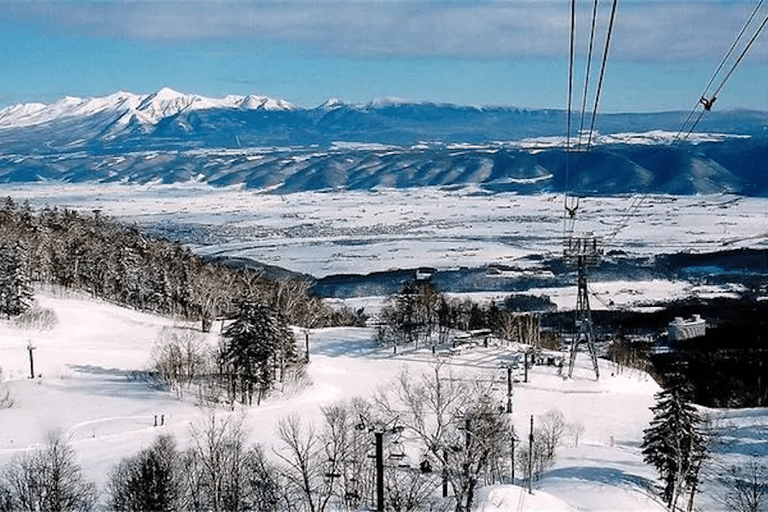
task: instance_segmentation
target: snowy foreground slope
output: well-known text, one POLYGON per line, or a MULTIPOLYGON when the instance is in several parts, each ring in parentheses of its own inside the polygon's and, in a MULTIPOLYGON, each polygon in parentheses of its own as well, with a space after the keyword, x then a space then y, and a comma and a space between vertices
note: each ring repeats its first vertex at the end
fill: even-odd
MULTIPOLYGON (((190 424, 203 418, 207 412, 196 406, 194 398, 176 400, 173 394, 149 387, 146 383, 131 379, 132 371, 146 369, 148 355, 162 329, 190 327, 174 321, 83 298, 57 298, 49 292, 37 294, 40 304, 55 311, 60 323, 52 330, 44 332, 21 331, 4 322, 0 325, 0 354, 6 385, 16 402, 12 409, 0 410, 0 464, 42 442, 46 432, 57 428, 68 434, 88 477, 103 486, 108 470, 120 459, 148 446, 159 433, 174 433, 182 448, 188 443, 190 424), (36 380, 28 379, 27 341, 34 343, 36 380), (164 415, 165 425, 154 427, 154 415, 164 415)), ((569 422, 582 422, 586 428, 577 448, 567 439, 552 470, 547 472, 532 495, 513 485, 483 489, 480 510, 588 510, 613 511, 664 510, 649 492, 655 475, 643 464, 638 450, 643 430, 650 418, 649 406, 658 387, 647 375, 634 371, 622 371, 601 360, 603 379, 594 382, 586 366, 577 369, 576 379, 564 381, 553 367, 534 367, 529 383, 515 384, 514 421, 518 433, 525 433, 530 416, 558 408, 569 422)), ((275 442, 275 425, 278 419, 298 410, 306 422, 319 420, 319 406, 355 396, 366 397, 390 381, 405 365, 415 374, 429 369, 433 355, 414 351, 395 356, 374 346, 370 329, 338 328, 313 331, 311 341, 310 387, 289 390, 286 397, 270 399, 261 406, 246 409, 250 440, 272 446, 275 442)), ((499 372, 492 361, 503 349, 477 349, 448 360, 456 375, 499 372)), ((758 412, 758 418, 768 422, 768 412, 758 412)), ((576 361, 587 364, 587 356, 576 361)))

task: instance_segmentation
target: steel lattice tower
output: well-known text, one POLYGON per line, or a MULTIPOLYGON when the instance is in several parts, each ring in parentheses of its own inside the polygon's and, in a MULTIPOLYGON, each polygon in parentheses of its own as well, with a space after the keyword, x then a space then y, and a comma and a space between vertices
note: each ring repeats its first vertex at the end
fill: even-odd
POLYGON ((572 377, 578 347, 582 342, 586 342, 591 358, 596 377, 599 380, 599 369, 589 302, 587 282, 587 267, 598 262, 602 253, 602 245, 598 239, 590 234, 582 237, 570 238, 565 242, 564 255, 566 259, 575 262, 577 267, 577 299, 575 317, 577 332, 571 344, 568 377, 572 377))

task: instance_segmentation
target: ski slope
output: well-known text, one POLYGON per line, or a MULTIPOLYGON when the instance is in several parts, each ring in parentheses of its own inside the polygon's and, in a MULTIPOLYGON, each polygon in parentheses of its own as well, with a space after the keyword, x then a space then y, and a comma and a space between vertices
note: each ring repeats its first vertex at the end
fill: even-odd
MULTIPOLYGON (((37 209, 49 205, 89 211, 93 209, 145 228, 170 225, 201 236, 192 246, 197 253, 248 257, 317 276, 423 266, 447 268, 495 263, 523 266, 530 255, 559 252, 562 232, 562 196, 479 195, 474 189, 307 193, 278 196, 233 188, 219 189, 201 185, 176 186, 70 185, 51 183, 31 186, 7 186, 2 192, 37 209)), ((150 445, 160 432, 173 433, 183 450, 190 437, 190 425, 205 417, 206 411, 197 406, 193 392, 181 400, 134 377, 147 367, 150 352, 163 329, 187 329, 189 324, 129 310, 78 295, 62 295, 54 289, 36 293, 41 306, 55 310, 59 323, 52 331, 24 331, 0 320, 0 361, 4 382, 15 402, 14 408, 0 410, 0 464, 40 444, 49 430, 59 429, 69 435, 88 477, 102 486, 112 465, 150 445), (30 379, 27 345, 33 343, 36 379, 30 379), (163 426, 154 427, 155 416, 163 419, 163 426)), ((496 486, 483 490, 480 510, 663 511, 651 491, 656 474, 642 463, 639 447, 657 385, 644 373, 620 370, 601 360, 601 381, 594 382, 587 356, 577 358, 576 378, 565 382, 552 367, 534 367, 530 383, 515 385, 514 420, 517 434, 525 437, 529 418, 558 408, 570 423, 583 423, 585 432, 577 447, 566 439, 553 468, 547 472, 531 494, 515 486, 496 486)), ((375 346, 371 329, 335 328, 311 332, 310 386, 292 389, 246 411, 250 441, 274 446, 277 420, 298 411, 304 420, 320 422, 320 406, 356 396, 369 397, 405 367, 419 373, 433 365, 431 353, 409 352, 394 355, 375 346)), ((681 250, 702 251, 739 247, 765 247, 768 231, 764 199, 716 195, 692 197, 650 196, 617 241, 628 254, 641 256, 681 250)), ((727 445, 720 448, 719 465, 738 464, 756 455, 768 461, 768 411, 764 409, 713 411, 730 429, 727 445)), ((621 281, 592 282, 593 292, 603 301, 628 306, 663 298, 738 292, 721 286, 708 288, 688 281, 621 281)), ((631 200, 620 196, 585 200, 583 230, 605 233, 613 229, 631 200)), ((495 352, 478 349, 448 359, 457 374, 493 373, 495 352)), ((709 477, 697 502, 699 510, 721 510, 716 482, 709 477)), ((546 288, 528 293, 546 293, 562 309, 575 304, 575 288, 546 288)), ((347 299, 347 305, 374 313, 382 297, 347 299)))
MULTIPOLYGON (((54 329, 43 332, 23 331, 5 322, 0 323, 0 356, 5 382, 16 404, 10 409, 0 410, 0 465, 22 451, 38 447, 47 431, 59 429, 69 436, 88 477, 103 487, 108 471, 118 460, 150 445, 159 433, 173 433, 183 449, 190 438, 190 424, 203 418, 207 412, 196 405, 193 392, 182 401, 173 394, 132 378, 132 373, 146 368, 150 350, 163 329, 191 327, 183 323, 130 310, 82 297, 58 297, 50 291, 37 293, 40 305, 54 310, 60 322, 54 329), (33 343, 36 379, 29 379, 28 342, 33 343), (154 426, 155 415, 163 418, 163 426, 154 426)), ((643 465, 638 447, 657 385, 643 372, 620 370, 601 360, 603 379, 594 382, 586 356, 579 359, 575 380, 562 380, 554 367, 538 366, 532 370, 529 383, 516 383, 514 398, 514 421, 517 433, 525 433, 530 417, 556 408, 563 412, 567 421, 584 423, 585 432, 577 446, 566 440, 555 465, 536 486, 533 495, 516 486, 497 486, 483 490, 480 511, 541 510, 659 511, 664 509, 649 493, 654 477, 652 469, 643 465)), ((358 396, 367 397, 394 378, 403 367, 419 373, 433 365, 433 355, 425 351, 407 351, 396 356, 372 343, 373 330, 362 328, 330 328, 311 332, 311 362, 308 372, 312 385, 286 391, 285 396, 271 398, 262 405, 245 410, 250 440, 272 447, 275 443, 275 425, 280 418, 297 411, 305 421, 319 422, 321 405, 358 396)), ((457 376, 486 376, 498 370, 494 359, 507 348, 478 348, 445 360, 457 376)), ((215 343, 215 332, 208 341, 215 343)))

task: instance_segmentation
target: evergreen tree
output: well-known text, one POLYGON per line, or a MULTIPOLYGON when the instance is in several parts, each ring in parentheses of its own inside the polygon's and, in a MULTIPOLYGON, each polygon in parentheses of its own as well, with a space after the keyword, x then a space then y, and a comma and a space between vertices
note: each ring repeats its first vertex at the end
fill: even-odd
POLYGON ((173 438, 168 435, 161 435, 150 448, 143 450, 135 456, 123 460, 112 470, 107 487, 109 495, 108 509, 118 511, 144 511, 171 512, 180 508, 182 496, 179 456, 173 438))
POLYGON ((289 328, 283 315, 265 305, 243 300, 239 305, 234 321, 223 331, 224 342, 220 356, 223 369, 229 379, 230 393, 234 400, 240 394, 240 402, 251 404, 254 392, 258 390, 258 401, 272 387, 279 369, 281 379, 287 363, 297 361, 297 354, 293 333, 289 328))
POLYGON ((14 249, 4 245, 0 247, 0 312, 9 318, 24 313, 33 303, 33 292, 24 263, 24 251, 20 244, 17 244, 14 249))
POLYGON ((663 482, 663 498, 668 507, 673 508, 685 485, 694 485, 693 480, 698 477, 698 468, 703 458, 704 446, 704 439, 699 427, 700 419, 696 410, 686 399, 686 391, 682 385, 675 385, 656 394, 656 403, 651 409, 654 415, 649 427, 644 430, 642 452, 645 462, 655 467, 663 482))

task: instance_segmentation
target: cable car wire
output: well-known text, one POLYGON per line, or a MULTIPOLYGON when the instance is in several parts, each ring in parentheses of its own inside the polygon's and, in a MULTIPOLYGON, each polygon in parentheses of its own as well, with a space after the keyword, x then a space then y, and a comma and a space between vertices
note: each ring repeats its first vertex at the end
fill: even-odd
POLYGON ((612 6, 611 14, 607 32, 606 39, 601 68, 600 76, 598 81, 595 101, 592 116, 587 146, 588 151, 591 146, 599 104, 606 65, 615 18, 617 8, 618 0, 614 0, 612 6))
POLYGON ((570 173, 571 131, 572 106, 573 86, 574 51, 575 43, 575 12, 576 0, 571 0, 570 27, 570 38, 568 82, 567 114, 566 127, 566 150, 565 173, 564 217, 563 230, 563 239, 568 238, 573 228, 573 223, 568 227, 569 216, 573 218, 578 204, 574 205, 569 204, 570 173))
MULTIPOLYGON (((575 201, 570 199, 570 179, 571 125, 573 87, 573 72, 575 37, 575 0, 571 0, 570 47, 568 89, 568 114, 566 133, 566 172, 564 230, 563 238, 564 242, 571 238, 576 220, 576 215, 579 205, 579 196, 575 196, 575 201)), ((593 5, 583 93, 581 107, 580 126, 578 135, 577 152, 581 151, 587 107, 591 74, 591 67, 594 51, 594 43, 596 32, 599 0, 594 0, 593 5)), ((618 0, 613 0, 610 16, 606 33, 605 47, 604 47, 599 78, 596 87, 596 93, 591 115, 590 129, 587 136, 587 152, 591 147, 604 78, 617 9, 618 0)))
POLYGON ((736 68, 741 62, 746 54, 753 44, 768 21, 768 16, 767 14, 763 21, 733 65, 718 87, 713 94, 713 99, 718 95, 736 68))
POLYGON ((702 96, 699 102, 704 106, 696 120, 686 134, 682 141, 685 141, 693 131, 705 112, 710 111, 713 103, 715 102, 720 92, 734 71, 763 29, 768 21, 768 15, 767 15, 744 49, 712 95, 708 100, 705 96, 702 96))
MULTIPOLYGON (((711 110, 712 105, 723 88, 756 40, 768 21, 768 14, 763 20, 718 86, 714 91, 711 98, 706 98, 707 92, 731 55, 765 0, 760 0, 756 5, 751 14, 717 68, 707 85, 701 98, 691 112, 673 141, 673 144, 685 141, 693 131, 705 113, 711 110), (689 122, 699 105, 703 105, 702 109, 694 122, 688 130, 685 136, 681 138, 680 134, 685 130, 685 125, 689 122)), ((621 230, 628 225, 628 221, 648 196, 649 191, 639 196, 636 196, 625 213, 612 231, 605 239, 605 243, 609 243, 621 230)))
MULTIPOLYGON (((707 93, 717 77, 736 48, 739 42, 764 2, 764 0, 759 0, 745 23, 725 54, 703 90, 701 97, 696 103, 688 115, 675 138, 674 142, 680 140, 685 141, 695 128, 703 115, 703 112, 710 110, 720 91, 724 82, 718 87, 717 92, 711 95, 711 98, 707 99, 707 93), (696 111, 700 104, 705 106, 683 139, 680 139, 681 135, 696 111)), ((727 79, 733 71, 735 64, 726 78, 727 79)), ((762 26, 755 34, 754 39, 762 28, 762 26)), ((743 53, 738 59, 737 64, 743 57, 743 53)))
POLYGON ((578 144, 577 147, 577 152, 581 147, 581 143, 582 139, 581 134, 583 133, 589 87, 589 83, 593 51, 593 46, 595 33, 596 23, 598 4, 598 0, 594 0, 592 16, 586 68, 584 82, 583 94, 581 108, 581 113, 578 144))

